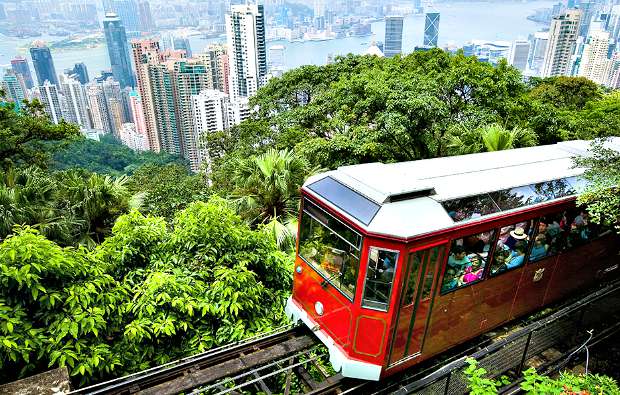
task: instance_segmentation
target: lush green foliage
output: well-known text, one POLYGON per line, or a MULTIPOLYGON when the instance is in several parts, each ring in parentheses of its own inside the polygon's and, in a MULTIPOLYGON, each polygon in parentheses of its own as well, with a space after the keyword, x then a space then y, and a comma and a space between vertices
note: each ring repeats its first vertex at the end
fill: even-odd
POLYGON ((283 303, 290 287, 290 269, 287 258, 269 239, 250 229, 222 199, 214 198, 206 203, 195 203, 177 214, 169 227, 163 218, 144 216, 136 211, 120 217, 113 228, 112 235, 94 250, 63 248, 48 240, 32 228, 22 227, 0 244, 0 367, 5 379, 55 366, 69 366, 71 374, 84 380, 143 369, 192 353, 268 330, 284 322, 283 303))
MULTIPOLYGON (((523 372, 523 381, 519 387, 526 393, 533 395, 597 395, 602 394, 616 395, 620 394, 620 389, 616 381, 611 378, 594 374, 577 375, 567 372, 560 373, 559 378, 554 379, 549 377, 539 375, 535 369, 531 368, 523 372)), ((503 377, 499 380, 495 380, 487 377, 487 371, 483 368, 478 368, 476 359, 470 358, 467 361, 469 365, 464 372, 469 384, 470 393, 474 395, 494 395, 499 393, 498 390, 509 383, 507 378, 503 377)))
POLYGON ((10 234, 14 225, 31 225, 48 238, 62 245, 80 244, 92 247, 109 233, 116 217, 128 211, 130 195, 125 186, 126 178, 113 179, 109 177, 75 170, 50 174, 33 167, 28 168, 10 169, 0 176, 0 240, 10 234))
POLYGON ((166 217, 171 220, 177 211, 184 209, 193 201, 207 201, 210 191, 203 175, 191 174, 186 166, 177 164, 162 165, 148 164, 137 169, 130 178, 128 186, 136 196, 138 202, 143 213, 166 217))
POLYGON ((606 225, 614 225, 620 233, 620 153, 605 146, 605 140, 598 140, 592 143, 591 156, 576 159, 576 164, 586 169, 584 176, 587 182, 587 188, 578 198, 579 202, 586 205, 593 221, 597 223, 602 223, 606 225))
POLYGON ((188 166, 183 160, 177 157, 163 153, 145 152, 136 152, 125 146, 112 135, 101 136, 100 141, 88 139, 78 141, 58 147, 59 143, 50 145, 54 152, 52 164, 53 169, 62 170, 79 168, 92 172, 116 176, 132 174, 139 167, 147 165, 164 165, 173 163, 188 166))
POLYGON ((43 148, 42 143, 70 139, 80 139, 81 135, 78 128, 63 121, 57 125, 51 124, 44 114, 42 105, 36 100, 32 102, 26 102, 24 112, 15 112, 13 103, 3 102, 0 108, 0 169, 4 170, 16 165, 35 164, 44 167, 49 160, 49 150, 43 148))

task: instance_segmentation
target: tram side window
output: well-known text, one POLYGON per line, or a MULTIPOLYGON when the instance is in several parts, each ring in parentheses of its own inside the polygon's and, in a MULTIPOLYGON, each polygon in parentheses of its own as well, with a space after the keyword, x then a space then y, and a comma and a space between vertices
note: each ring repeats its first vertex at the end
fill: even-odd
POLYGON ((605 228, 591 221, 589 214, 585 208, 574 208, 576 209, 569 210, 566 215, 568 232, 567 235, 567 248, 576 247, 587 243, 605 233, 605 228))
POLYGON ((471 284, 481 280, 488 261, 488 257, 495 230, 472 235, 459 239, 453 241, 448 259, 441 290, 442 294, 471 284))
MULTIPOLYGON (((299 240, 299 256, 310 264, 327 280, 351 300, 353 300, 359 265, 359 249, 341 235, 333 231, 304 210, 302 217, 301 230, 299 240)), ((330 223, 336 220, 330 216, 330 223)), ((327 216, 326 212, 321 214, 327 216)))
POLYGON ((495 275, 510 270, 520 267, 525 263, 526 256, 528 249, 528 244, 532 237, 534 230, 534 221, 530 220, 501 228, 500 233, 494 251, 494 255, 491 270, 491 275, 495 275))
POLYGON ((384 311, 388 311, 389 300, 393 283, 394 274, 396 269, 396 264, 398 260, 398 252, 379 249, 372 246, 369 250, 368 266, 362 301, 362 306, 384 311))
POLYGON ((532 262, 540 260, 544 258, 558 254, 565 248, 566 236, 565 228, 566 218, 565 213, 555 213, 540 218, 536 231, 536 236, 534 236, 533 245, 530 254, 529 261, 532 262))

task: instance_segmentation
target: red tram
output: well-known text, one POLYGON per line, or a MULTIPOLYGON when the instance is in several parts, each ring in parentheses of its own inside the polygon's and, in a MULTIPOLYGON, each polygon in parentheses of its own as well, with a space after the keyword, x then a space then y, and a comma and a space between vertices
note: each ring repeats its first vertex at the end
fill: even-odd
MULTIPOLYGON (((328 348, 333 368, 348 377, 376 380, 404 369, 504 323, 566 296, 579 289, 618 275, 620 244, 616 233, 593 224, 586 213, 575 206, 575 195, 584 183, 579 177, 584 170, 572 168, 572 156, 587 154, 589 142, 574 141, 547 146, 392 164, 376 163, 344 167, 312 177, 303 186, 293 293, 287 304, 287 314, 295 321, 303 321, 328 348)), ((609 145, 620 151, 620 139, 614 139, 609 145)))

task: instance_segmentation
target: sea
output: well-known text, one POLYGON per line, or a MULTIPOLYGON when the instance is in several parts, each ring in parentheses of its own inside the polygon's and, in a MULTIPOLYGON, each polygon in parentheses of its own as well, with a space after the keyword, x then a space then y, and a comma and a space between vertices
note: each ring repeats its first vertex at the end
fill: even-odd
MULTIPOLYGON (((526 19, 538 9, 551 7, 558 1, 540 0, 519 1, 507 0, 488 0, 486 1, 467 1, 435 3, 433 11, 440 12, 439 35, 439 47, 454 46, 460 47, 471 40, 506 40, 527 39, 528 35, 547 26, 526 19)), ((326 64, 329 58, 340 55, 365 53, 373 41, 383 41, 385 24, 382 20, 372 24, 372 36, 343 38, 324 41, 291 42, 285 41, 271 41, 267 43, 267 48, 273 45, 284 45, 285 68, 290 69, 308 64, 321 65, 326 64)), ((92 48, 52 50, 52 55, 57 73, 79 62, 84 62, 92 79, 102 70, 110 68, 107 47, 103 44, 92 48)), ((415 46, 423 44, 424 15, 410 15, 405 18, 403 32, 403 52, 408 53, 413 51, 415 46)), ((34 39, 22 39, 0 36, 0 69, 10 68, 10 60, 18 54, 31 59, 26 46, 34 39)), ((193 54, 201 52, 211 43, 225 42, 225 38, 217 38, 205 39, 199 36, 190 36, 190 43, 193 54)), ((36 38, 49 42, 59 40, 59 37, 44 36, 36 38)))

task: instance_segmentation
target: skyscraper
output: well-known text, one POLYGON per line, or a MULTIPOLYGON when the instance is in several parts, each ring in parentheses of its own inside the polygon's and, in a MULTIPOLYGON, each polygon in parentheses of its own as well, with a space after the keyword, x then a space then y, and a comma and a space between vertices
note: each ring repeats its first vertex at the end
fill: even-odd
POLYGON ((23 105, 22 101, 26 99, 26 86, 22 75, 17 73, 12 70, 7 70, 3 76, 2 85, 6 96, 11 102, 15 103, 15 109, 20 110, 23 105))
POLYGON ((578 35, 583 37, 587 37, 592 20, 596 12, 596 3, 593 1, 580 0, 579 5, 579 10, 581 11, 579 31, 578 35))
POLYGON ((424 38, 424 46, 437 47, 438 43, 439 31, 440 13, 436 12, 426 13, 425 23, 424 38))
POLYGON ((120 129, 126 118, 124 114, 122 92, 119 82, 111 78, 109 78, 101 84, 107 107, 111 126, 110 130, 118 137, 120 132, 120 129))
POLYGON ((82 62, 75 64, 72 70, 72 73, 76 76, 78 81, 83 84, 85 84, 89 82, 89 78, 87 69, 86 65, 82 62))
POLYGON ((118 15, 109 12, 105 17, 103 23, 108 51, 114 77, 119 81, 122 87, 131 87, 135 86, 134 78, 131 65, 125 29, 118 15))
POLYGON ((45 111, 50 119, 54 124, 59 124, 63 118, 62 107, 63 98, 62 98, 57 85, 51 84, 49 80, 45 80, 45 82, 40 86, 38 88, 41 101, 44 106, 45 111))
POLYGON ((230 63, 230 93, 233 98, 253 96, 266 82, 267 72, 267 63, 265 33, 265 19, 263 5, 251 5, 232 5, 230 13, 226 15, 226 21, 228 52, 230 63))
POLYGON ((184 50, 187 58, 191 58, 192 57, 192 53, 190 44, 189 39, 182 37, 175 37, 173 40, 173 46, 175 50, 184 50))
POLYGON ((77 80, 66 75, 61 75, 60 80, 61 91, 66 101, 66 108, 65 115, 68 122, 79 125, 84 128, 89 129, 92 127, 88 111, 88 102, 83 85, 77 80))
POLYGON ((43 86, 46 80, 52 84, 57 85, 58 81, 53 61, 50 50, 43 42, 38 40, 33 42, 33 46, 30 49, 31 56, 37 77, 38 86, 43 86))
POLYGON ((150 9, 150 5, 148 1, 143 1, 138 3, 138 10, 141 30, 144 31, 149 32, 153 30, 155 26, 154 25, 152 14, 150 9))
POLYGON ((149 149, 158 153, 161 149, 159 140, 150 81, 149 65, 158 63, 161 56, 158 41, 151 39, 144 40, 135 40, 131 43, 135 68, 137 76, 138 90, 141 100, 144 112, 147 136, 149 143, 149 149))
POLYGON ((526 40, 517 40, 512 43, 510 52, 509 63, 510 64, 518 69, 523 72, 527 68, 528 60, 530 49, 530 42, 526 40))
POLYGON ((596 30, 590 32, 584 48, 578 73, 579 76, 585 77, 599 84, 603 85, 608 82, 612 64, 610 57, 610 33, 602 30, 596 30))
POLYGON ((11 60, 12 70, 17 74, 21 75, 24 81, 26 88, 29 89, 33 88, 34 85, 31 72, 28 63, 27 59, 23 57, 18 56, 11 60))
POLYGON ((105 13, 114 13, 122 20, 123 24, 128 31, 140 31, 140 20, 137 1, 133 0, 104 0, 103 3, 105 13))
POLYGON ((403 21, 404 18, 401 16, 389 16, 385 18, 385 34, 384 55, 387 57, 391 57, 402 53, 402 43, 403 21))
POLYGON ((572 57, 575 50, 580 25, 581 11, 574 9, 569 9, 563 14, 553 18, 549 33, 549 40, 541 72, 541 77, 546 77, 562 75, 571 75, 572 67, 572 57))

